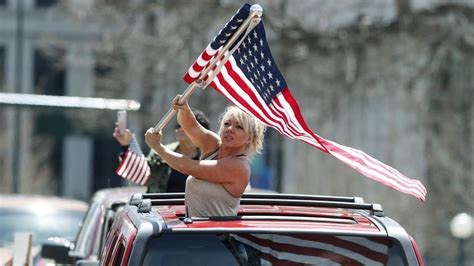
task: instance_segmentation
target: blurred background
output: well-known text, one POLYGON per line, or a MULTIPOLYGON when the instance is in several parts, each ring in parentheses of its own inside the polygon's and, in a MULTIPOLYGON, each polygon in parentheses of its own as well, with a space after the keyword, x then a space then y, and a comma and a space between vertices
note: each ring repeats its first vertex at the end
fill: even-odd
MULTIPOLYGON (((253 187, 291 193, 360 196, 366 201, 381 203, 386 214, 399 222, 417 241, 427 265, 451 265, 462 259, 474 266, 474 237, 458 240, 450 231, 450 220, 458 213, 474 213, 474 1, 424 0, 363 0, 341 1, 319 0, 248 1, 263 6, 268 40, 274 56, 310 127, 323 137, 362 150, 424 184, 428 191, 426 203, 395 191, 362 176, 333 158, 303 143, 280 136, 275 130, 268 130, 264 152, 254 160, 251 183, 253 187)), ((0 94, 0 135, 0 193, 58 195, 87 201, 97 189, 130 185, 115 174, 120 148, 112 136, 116 115, 116 110, 19 105, 5 100, 7 93, 89 97, 136 100, 142 108, 128 113, 128 126, 135 131, 143 149, 148 151, 142 137, 146 129, 155 125, 169 108, 172 98, 187 88, 181 77, 216 33, 244 2, 225 0, 134 0, 122 1, 100 0, 0 0, 0 94)), ((230 102, 211 88, 191 95, 190 106, 203 110, 211 118, 212 128, 216 129, 218 116, 230 102)), ((165 142, 174 138, 171 124, 165 130, 165 142)))

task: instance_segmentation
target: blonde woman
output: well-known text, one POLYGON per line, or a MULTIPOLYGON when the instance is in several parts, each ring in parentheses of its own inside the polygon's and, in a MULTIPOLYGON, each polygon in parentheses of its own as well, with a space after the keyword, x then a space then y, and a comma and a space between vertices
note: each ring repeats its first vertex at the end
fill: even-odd
POLYGON ((229 107, 221 116, 218 134, 202 127, 196 120, 187 102, 178 104, 179 96, 173 100, 173 108, 178 111, 178 122, 194 144, 199 147, 202 153, 201 160, 195 161, 171 150, 161 143, 161 132, 153 132, 152 127, 145 133, 145 140, 149 147, 159 154, 172 168, 189 175, 186 182, 185 199, 188 211, 187 215, 191 217, 201 217, 237 215, 237 211, 240 205, 240 199, 249 183, 250 173, 250 162, 254 155, 262 150, 265 127, 261 122, 236 107, 229 107))

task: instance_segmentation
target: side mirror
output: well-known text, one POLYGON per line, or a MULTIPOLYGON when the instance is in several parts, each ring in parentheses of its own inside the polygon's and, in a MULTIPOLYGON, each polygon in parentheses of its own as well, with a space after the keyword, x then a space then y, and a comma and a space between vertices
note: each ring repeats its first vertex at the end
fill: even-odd
POLYGON ((58 264, 71 264, 74 262, 74 258, 73 258, 68 254, 70 250, 72 243, 63 239, 50 239, 47 243, 43 244, 41 248, 41 257, 45 258, 52 259, 58 264))
POLYGON ((75 265, 78 266, 99 266, 99 260, 78 260, 75 265))

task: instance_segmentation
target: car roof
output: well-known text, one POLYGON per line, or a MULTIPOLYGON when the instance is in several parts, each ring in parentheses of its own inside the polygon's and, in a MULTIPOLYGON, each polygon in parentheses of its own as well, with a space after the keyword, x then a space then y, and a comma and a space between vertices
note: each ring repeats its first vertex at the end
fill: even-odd
POLYGON ((58 197, 54 196, 38 195, 10 194, 0 194, 0 208, 7 209, 18 209, 36 211, 41 210, 48 211, 46 210, 55 211, 74 211, 85 212, 89 206, 86 202, 75 199, 58 197))
MULTIPOLYGON (((243 195, 237 216, 200 218, 185 219, 185 210, 183 194, 168 195, 172 193, 165 193, 161 194, 141 194, 142 200, 138 205, 138 212, 145 206, 144 202, 149 198, 151 205, 149 209, 145 208, 142 212, 146 213, 147 211, 160 217, 165 225, 165 230, 178 231, 201 231, 205 230, 222 231, 244 231, 248 232, 265 231, 300 232, 324 232, 379 235, 387 233, 384 228, 373 216, 384 217, 382 207, 377 204, 365 204, 361 198, 353 197, 341 197, 287 194, 269 194, 247 193, 243 195)), ((133 205, 137 203, 132 196, 130 203, 133 205)))
POLYGON ((306 207, 284 206, 266 206, 250 205, 241 207, 238 212, 238 218, 234 220, 230 219, 226 220, 204 219, 194 218, 192 223, 187 223, 183 222, 184 212, 184 206, 166 206, 154 207, 152 210, 157 212, 162 216, 167 228, 176 231, 188 231, 197 230, 205 228, 218 230, 222 229, 229 230, 237 230, 241 229, 247 231, 273 230, 292 231, 310 231, 315 232, 320 231, 328 232, 328 230, 343 232, 378 233, 382 231, 378 228, 375 223, 362 213, 338 208, 326 207, 306 207))
POLYGON ((116 201, 127 201, 131 196, 131 195, 139 193, 143 193, 146 191, 146 187, 140 186, 130 186, 126 187, 122 187, 108 188, 98 190, 94 193, 93 197, 93 201, 101 202, 106 203, 105 205, 113 203, 116 201))

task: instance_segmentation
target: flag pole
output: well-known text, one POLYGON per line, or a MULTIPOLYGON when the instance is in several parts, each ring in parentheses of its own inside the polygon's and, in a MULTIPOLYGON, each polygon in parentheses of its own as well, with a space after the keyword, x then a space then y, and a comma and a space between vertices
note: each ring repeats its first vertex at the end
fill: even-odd
MULTIPOLYGON (((263 9, 259 4, 255 4, 250 7, 250 14, 240 26, 229 40, 218 53, 218 55, 213 58, 209 64, 201 73, 198 79, 197 79, 191 83, 180 97, 180 103, 186 101, 194 92, 198 88, 205 89, 220 70, 230 56, 255 26, 260 22, 263 13, 263 9), (245 29, 246 31, 238 44, 229 52, 229 48, 233 45, 245 29), (207 80, 205 78, 212 70, 213 72, 207 80), (224 59, 220 60, 225 53, 227 53, 224 59), (213 68, 218 64, 219 64, 214 71, 213 68)), ((155 126, 153 130, 157 132, 161 130, 169 123, 176 113, 177 111, 172 108, 170 108, 167 112, 155 126)))

